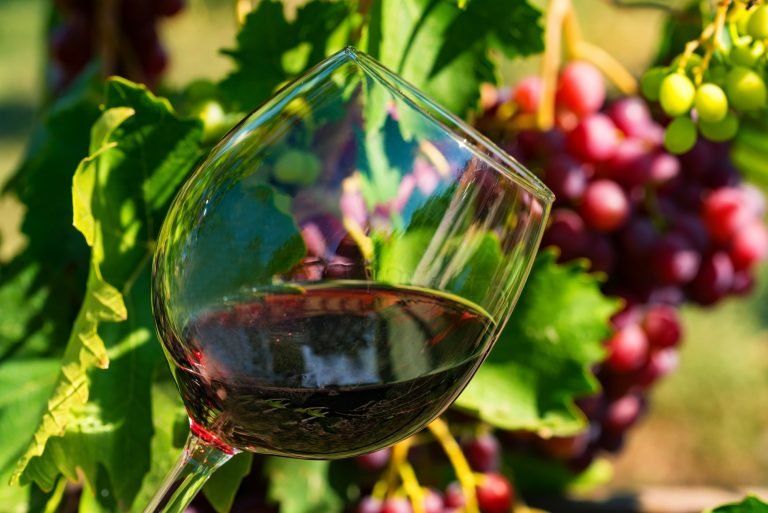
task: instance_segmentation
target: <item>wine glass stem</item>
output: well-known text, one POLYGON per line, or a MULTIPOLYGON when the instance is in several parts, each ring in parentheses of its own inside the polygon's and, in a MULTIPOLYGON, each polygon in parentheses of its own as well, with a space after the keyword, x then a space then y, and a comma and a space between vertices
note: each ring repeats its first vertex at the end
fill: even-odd
POLYGON ((232 454, 223 451, 217 447, 207 443, 191 433, 188 437, 182 454, 174 467, 165 478, 159 490, 144 510, 144 513, 182 513, 216 469, 217 469, 231 458, 232 454))

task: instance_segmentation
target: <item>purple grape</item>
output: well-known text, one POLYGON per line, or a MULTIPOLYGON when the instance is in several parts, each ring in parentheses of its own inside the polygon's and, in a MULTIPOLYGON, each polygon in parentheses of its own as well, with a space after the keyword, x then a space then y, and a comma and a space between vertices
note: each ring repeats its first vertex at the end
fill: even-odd
POLYGON ((498 470, 500 466, 501 448, 499 441, 494 435, 487 433, 471 440, 464 447, 464 452, 473 470, 480 472, 494 472, 498 470))
POLYGON ((387 465, 390 459, 391 453, 391 448, 386 448, 358 456, 354 459, 358 466, 367 471, 379 471, 387 465))
POLYGON ((717 252, 704 259, 702 263, 699 271, 689 288, 689 293, 692 299, 702 305, 711 305, 717 302, 731 290, 733 285, 734 272, 733 265, 728 255, 723 252, 717 252))
POLYGON ((696 276, 702 258, 687 238, 675 233, 671 233, 664 236, 653 249, 651 260, 657 277, 663 284, 683 284, 691 281, 696 276))
POLYGON ((584 255, 588 236, 584 223, 580 216, 571 210, 557 209, 552 212, 551 219, 551 223, 544 236, 542 243, 543 247, 550 246, 554 246, 560 248, 560 252, 559 262, 566 262, 584 255))
POLYGON ((555 194, 557 200, 561 201, 577 202, 583 194, 587 183, 587 177, 583 166, 578 162, 566 155, 556 155, 548 164, 545 171, 545 182, 555 194))
POLYGON ((608 114, 618 129, 622 131, 626 137, 641 137, 647 132, 648 126, 653 123, 649 110, 645 102, 640 97, 627 97, 613 103, 608 110, 608 114))

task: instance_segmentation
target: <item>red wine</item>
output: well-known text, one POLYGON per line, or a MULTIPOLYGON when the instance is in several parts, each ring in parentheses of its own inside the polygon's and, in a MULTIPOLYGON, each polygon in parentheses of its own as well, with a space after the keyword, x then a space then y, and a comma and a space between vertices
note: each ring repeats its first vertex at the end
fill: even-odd
POLYGON ((481 308, 454 296, 416 288, 391 287, 362 282, 341 282, 229 300, 194 317, 182 331, 180 338, 174 337, 167 325, 160 327, 174 366, 174 374, 196 433, 236 449, 306 458, 338 458, 364 453, 389 445, 421 428, 440 413, 459 394, 479 364, 492 332, 492 320, 481 308))

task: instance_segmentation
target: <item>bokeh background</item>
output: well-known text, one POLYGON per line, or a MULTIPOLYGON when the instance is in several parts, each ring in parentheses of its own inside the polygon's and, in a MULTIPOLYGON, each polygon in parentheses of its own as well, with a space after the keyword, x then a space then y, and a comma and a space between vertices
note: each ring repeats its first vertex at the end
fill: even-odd
MULTIPOLYGON (((673 485, 768 486, 768 269, 763 269, 756 293, 748 299, 729 299, 711 310, 688 307, 683 313, 686 330, 679 369, 653 390, 651 413, 631 434, 624 452, 617 459, 611 488, 631 488, 655 484, 673 485)), ((46 51, 45 28, 49 0, 0 0, 0 186, 5 183, 21 156, 39 111, 46 51)), ((236 30, 233 0, 191 0, 186 11, 164 23, 163 32, 172 58, 167 85, 183 84, 194 78, 218 78, 229 69, 229 63, 218 50, 233 44, 236 30)), ((664 19, 664 9, 626 8, 608 0, 579 0, 575 2, 587 39, 608 50, 637 76, 653 61, 664 19)), ((10 199, 0 199, 0 266, 25 243, 17 231, 24 211, 10 199)), ((517 76, 536 70, 536 59, 504 63, 504 78, 511 84, 517 76)), ((676 2, 665 3, 673 9, 676 2)))

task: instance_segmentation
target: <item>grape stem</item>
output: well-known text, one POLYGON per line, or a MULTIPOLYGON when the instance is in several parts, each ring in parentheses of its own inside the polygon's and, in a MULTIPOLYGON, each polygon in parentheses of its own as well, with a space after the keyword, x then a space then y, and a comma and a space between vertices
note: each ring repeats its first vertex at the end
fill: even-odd
POLYGON ((551 129, 554 124, 556 84, 561 58, 562 34, 565 40, 565 49, 567 57, 572 60, 577 59, 588 61, 595 66, 625 95, 633 95, 637 93, 638 87, 637 82, 630 72, 616 59, 600 47, 584 40, 571 0, 549 0, 545 22, 545 33, 544 37, 545 49, 541 64, 540 74, 542 81, 541 101, 537 113, 537 125, 540 130, 545 131, 551 129))
POLYGON ((382 501, 387 497, 393 495, 398 485, 398 477, 401 473, 400 469, 403 464, 407 464, 406 460, 408 452, 414 441, 414 437, 410 437, 392 446, 392 453, 388 467, 384 476, 376 482, 372 491, 371 496, 376 499, 382 501))
POLYGON ((701 62, 693 69, 694 82, 698 87, 703 81, 704 74, 708 67, 715 50, 722 46, 721 35, 725 25, 728 10, 734 0, 721 0, 717 7, 713 21, 706 25, 698 39, 690 41, 686 44, 683 52, 678 62, 678 70, 684 71, 690 59, 697 49, 701 47, 706 47, 701 62))
POLYGON ((448 425, 441 417, 429 424, 428 428, 440 445, 454 468, 455 473, 460 484, 466 501, 465 508, 465 513, 479 513, 476 492, 476 480, 471 468, 461 448, 451 433, 448 425))
POLYGON ((537 112, 537 124, 540 130, 544 131, 549 130, 553 127, 555 114, 555 101, 557 74, 561 59, 561 29, 566 15, 571 7, 570 0, 550 0, 548 6, 545 19, 544 52, 541 63, 540 76, 542 80, 541 100, 537 112))
POLYGON ((412 505, 413 513, 426 513, 424 507, 424 492, 420 485, 413 467, 404 459, 397 468, 406 494, 409 498, 412 505))

